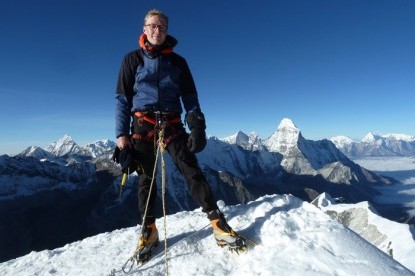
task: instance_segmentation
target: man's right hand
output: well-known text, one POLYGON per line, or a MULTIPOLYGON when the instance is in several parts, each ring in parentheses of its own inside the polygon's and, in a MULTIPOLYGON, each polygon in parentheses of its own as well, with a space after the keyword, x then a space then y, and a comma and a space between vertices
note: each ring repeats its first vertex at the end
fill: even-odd
POLYGON ((122 150, 128 147, 131 148, 132 148, 131 140, 130 140, 129 136, 125 135, 123 136, 121 136, 117 138, 117 145, 120 150, 122 150))

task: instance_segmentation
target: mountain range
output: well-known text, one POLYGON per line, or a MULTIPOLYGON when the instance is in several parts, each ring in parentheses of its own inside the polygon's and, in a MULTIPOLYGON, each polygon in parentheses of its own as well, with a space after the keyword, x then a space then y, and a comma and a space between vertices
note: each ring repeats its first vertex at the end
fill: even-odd
MULTIPOLYGON (((135 225, 140 222, 136 192, 137 174, 130 175, 121 199, 119 187, 121 179, 119 165, 110 160, 116 144, 109 140, 98 141, 81 147, 69 136, 65 136, 45 149, 33 146, 15 156, 0 155, 0 249, 0 261, 16 257, 31 251, 57 247, 85 237, 111 230, 135 225)), ((393 184, 393 179, 383 177, 361 167, 352 161, 336 147, 334 143, 326 139, 318 141, 308 140, 303 137, 300 131, 290 119, 283 119, 274 133, 268 138, 263 140, 253 133, 249 135, 239 132, 225 139, 210 137, 205 150, 198 154, 199 163, 217 198, 229 204, 246 203, 266 194, 291 194, 310 202, 323 192, 328 193, 339 201, 353 203, 367 201, 384 212, 385 217, 411 222, 402 206, 385 207, 374 199, 380 194, 376 187, 393 184)), ((187 185, 166 154, 167 189, 166 200, 168 214, 197 208, 187 191, 187 185)), ((161 205, 158 211, 162 214, 161 205)))
POLYGON ((415 156, 415 136, 400 134, 379 134, 369 133, 359 141, 352 140, 351 138, 344 136, 337 136, 330 139, 342 152, 350 158, 375 157, 409 156, 415 156))

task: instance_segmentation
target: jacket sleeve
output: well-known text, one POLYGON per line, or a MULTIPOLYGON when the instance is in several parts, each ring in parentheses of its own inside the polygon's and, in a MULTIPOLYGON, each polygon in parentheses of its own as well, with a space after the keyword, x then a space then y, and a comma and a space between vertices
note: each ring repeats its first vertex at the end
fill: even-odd
POLYGON ((194 112, 201 112, 197 91, 192 74, 187 63, 185 59, 180 58, 180 67, 182 72, 180 78, 181 94, 183 105, 187 113, 194 112))
POLYGON ((134 91, 135 76, 136 70, 140 62, 138 51, 135 51, 128 54, 124 57, 118 77, 116 92, 115 123, 115 134, 117 138, 124 135, 129 135, 130 131, 131 112, 132 106, 132 99, 134 91))

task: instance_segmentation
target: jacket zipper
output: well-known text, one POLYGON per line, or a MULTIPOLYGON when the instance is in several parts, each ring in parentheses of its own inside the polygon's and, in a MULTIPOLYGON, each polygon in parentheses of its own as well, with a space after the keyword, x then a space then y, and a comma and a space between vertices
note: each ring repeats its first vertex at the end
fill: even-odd
POLYGON ((157 82, 157 87, 156 85, 157 93, 157 111, 162 112, 161 107, 161 102, 160 87, 160 65, 159 67, 161 55, 158 55, 157 57, 156 64, 157 82))

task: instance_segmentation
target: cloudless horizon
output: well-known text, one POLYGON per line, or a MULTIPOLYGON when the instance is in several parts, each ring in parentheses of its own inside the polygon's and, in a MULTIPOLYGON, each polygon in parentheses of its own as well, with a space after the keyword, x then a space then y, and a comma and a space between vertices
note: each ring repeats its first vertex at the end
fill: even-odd
POLYGON ((193 74, 199 94, 199 98, 207 123, 207 135, 222 138, 233 134, 240 130, 246 133, 255 132, 264 140, 274 132, 283 118, 290 118, 307 139, 316 140, 341 135, 360 140, 369 132, 392 133, 415 135, 415 114, 413 106, 415 99, 415 1, 355 0, 227 1, 139 1, 79 0, 63 1, 41 0, 5 0, 0 3, 0 122, 0 154, 17 154, 32 145, 44 147, 68 134, 81 145, 103 139, 116 140, 114 128, 115 87, 123 55, 138 48, 137 39, 142 32, 143 18, 150 9, 157 8, 169 16, 169 33, 179 41, 174 51, 185 57, 193 74))

